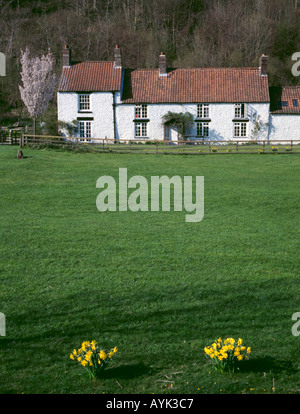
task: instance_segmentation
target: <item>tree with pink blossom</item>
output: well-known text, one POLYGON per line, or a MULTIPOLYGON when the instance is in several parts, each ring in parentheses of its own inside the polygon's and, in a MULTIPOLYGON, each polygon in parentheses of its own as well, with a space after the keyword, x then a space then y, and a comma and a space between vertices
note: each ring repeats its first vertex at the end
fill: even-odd
POLYGON ((46 110, 50 101, 53 97, 57 84, 57 76, 55 72, 55 59, 50 50, 47 55, 42 55, 42 57, 30 57, 30 52, 28 48, 26 48, 25 52, 21 50, 21 58, 20 60, 22 65, 21 78, 24 86, 19 86, 21 97, 30 115, 34 121, 34 134, 36 134, 36 118, 42 115, 46 110))

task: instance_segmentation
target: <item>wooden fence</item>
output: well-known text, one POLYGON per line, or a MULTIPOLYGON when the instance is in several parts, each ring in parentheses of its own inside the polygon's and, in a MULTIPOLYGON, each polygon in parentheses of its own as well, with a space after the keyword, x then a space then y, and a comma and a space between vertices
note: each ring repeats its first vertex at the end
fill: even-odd
POLYGON ((3 145, 19 145, 22 135, 24 132, 24 128, 0 128, 0 144, 3 145))
POLYGON ((85 140, 73 137, 67 138, 58 136, 33 135, 22 132, 17 140, 19 145, 22 147, 26 145, 39 147, 43 146, 47 146, 89 151, 127 153, 144 153, 167 154, 228 154, 261 153, 263 154, 296 153, 300 154, 300 140, 278 140, 274 141, 260 140, 211 141, 203 140, 179 141, 175 144, 168 141, 164 141, 158 140, 152 141, 144 139, 126 140, 115 140, 104 138, 94 138, 91 140, 85 140))

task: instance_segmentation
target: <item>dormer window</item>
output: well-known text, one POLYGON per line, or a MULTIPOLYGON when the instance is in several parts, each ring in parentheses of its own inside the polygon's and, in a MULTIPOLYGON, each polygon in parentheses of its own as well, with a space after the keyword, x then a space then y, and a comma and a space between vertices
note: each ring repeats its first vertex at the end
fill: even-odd
POLYGON ((79 97, 79 111, 90 111, 90 95, 88 94, 80 94, 79 97))
POLYGON ((135 106, 135 118, 138 119, 146 119, 147 117, 147 104, 140 104, 135 106))
POLYGON ((279 109, 282 109, 284 107, 288 107, 288 101, 279 101, 278 104, 279 109))
POLYGON ((209 118, 209 104, 198 104, 197 107, 197 118, 209 118))

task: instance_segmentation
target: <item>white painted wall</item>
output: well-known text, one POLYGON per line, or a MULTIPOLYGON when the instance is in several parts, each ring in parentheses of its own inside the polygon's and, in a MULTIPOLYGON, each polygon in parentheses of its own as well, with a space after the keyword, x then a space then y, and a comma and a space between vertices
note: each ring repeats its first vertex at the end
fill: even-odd
MULTIPOLYGON (((58 119, 65 122, 70 122, 81 117, 89 117, 94 118, 92 125, 92 137, 97 138, 105 138, 114 139, 114 128, 116 132, 116 139, 131 140, 135 138, 135 125, 134 121, 135 111, 135 104, 122 104, 119 91, 115 93, 115 103, 116 125, 114 126, 114 116, 113 105, 114 95, 110 92, 97 92, 91 93, 90 98, 91 107, 89 112, 79 112, 78 103, 78 94, 74 92, 58 92, 57 96, 58 108, 58 119)), ((234 140, 233 128, 234 110, 234 104, 213 103, 209 105, 209 117, 211 121, 209 124, 210 135, 208 139, 213 140, 234 140)), ((190 112, 195 119, 197 115, 197 103, 193 104, 147 104, 147 117, 149 120, 147 127, 148 139, 153 140, 164 140, 164 126, 162 122, 162 118, 168 111, 175 112, 190 112)), ((269 103, 257 104, 249 104, 254 112, 259 116, 262 126, 260 133, 260 139, 268 139, 269 103)), ((249 121, 247 124, 247 139, 251 139, 251 132, 254 126, 254 122, 249 121)), ((196 137, 196 123, 187 134, 196 137)), ((171 140, 176 139, 173 131, 171 135, 171 140)))
POLYGON ((270 141, 275 140, 283 140, 281 141, 290 140, 299 140, 296 144, 300 144, 300 119, 300 115, 278 114, 270 114, 270 132, 269 137, 270 141))
MULTIPOLYGON (((90 111, 79 111, 78 96, 77 92, 58 92, 57 96, 58 114, 58 119, 65 122, 71 122, 74 120, 80 120, 80 118, 95 118, 92 122, 92 137, 97 138, 106 138, 113 139, 114 137, 113 103, 113 94, 110 92, 94 92, 90 94, 90 111)), ((66 134, 66 130, 61 132, 66 134)))
MULTIPOLYGON (((234 140, 234 127, 233 123, 234 115, 234 104, 217 104, 209 104, 209 117, 211 120, 209 124, 210 133, 209 140, 234 140)), ((160 140, 164 139, 164 128, 161 117, 169 111, 174 112, 190 112, 195 119, 197 115, 197 104, 148 104, 148 138, 151 140, 160 140)), ((118 104, 116 110, 117 115, 116 119, 118 127, 118 131, 117 138, 127 140, 134 139, 134 114, 135 104, 118 104)), ((254 104, 249 104, 260 119, 262 124, 261 135, 262 139, 267 139, 268 133, 269 111, 269 104, 254 104)), ((254 127, 255 122, 248 121, 247 124, 247 138, 251 138, 251 132, 254 127)), ((195 137, 197 133, 196 124, 192 127, 188 134, 195 137)))

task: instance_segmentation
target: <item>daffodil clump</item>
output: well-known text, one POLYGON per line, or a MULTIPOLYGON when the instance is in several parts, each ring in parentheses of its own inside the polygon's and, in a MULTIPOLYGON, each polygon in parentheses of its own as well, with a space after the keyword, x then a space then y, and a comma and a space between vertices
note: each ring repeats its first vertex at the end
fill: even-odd
POLYGON ((251 348, 245 346, 242 339, 240 337, 237 341, 233 338, 229 337, 223 341, 221 338, 217 339, 211 345, 204 348, 204 351, 206 355, 211 361, 215 368, 217 370, 222 372, 227 371, 235 372, 238 368, 238 363, 243 360, 248 359, 248 356, 251 352, 251 348))
POLYGON ((104 350, 100 348, 96 341, 83 341, 80 349, 74 349, 70 355, 70 359, 75 361, 88 370, 90 377, 94 378, 98 376, 105 368, 110 362, 112 357, 117 353, 117 347, 112 348, 109 352, 104 350))

